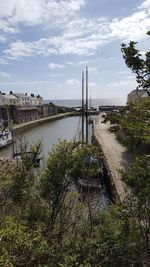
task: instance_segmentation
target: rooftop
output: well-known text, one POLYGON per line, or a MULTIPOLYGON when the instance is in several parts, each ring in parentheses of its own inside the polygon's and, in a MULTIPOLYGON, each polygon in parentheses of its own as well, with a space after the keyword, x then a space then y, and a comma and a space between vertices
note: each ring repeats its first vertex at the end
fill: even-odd
POLYGON ((128 94, 136 94, 138 96, 143 97, 147 97, 148 95, 148 94, 145 90, 139 89, 141 90, 134 90, 128 94))
POLYGON ((23 93, 14 93, 12 94, 18 97, 29 97, 27 98, 31 97, 23 93))
POLYGON ((5 95, 1 94, 2 97, 13 100, 17 100, 17 97, 13 95, 5 95))

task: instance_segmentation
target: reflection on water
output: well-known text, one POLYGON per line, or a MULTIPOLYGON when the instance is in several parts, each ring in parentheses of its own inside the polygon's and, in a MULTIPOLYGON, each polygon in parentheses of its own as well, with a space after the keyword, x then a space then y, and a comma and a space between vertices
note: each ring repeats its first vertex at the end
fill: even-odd
MULTIPOLYGON (((81 117, 68 117, 70 118, 66 118, 59 120, 51 122, 36 126, 25 131, 17 137, 18 140, 22 140, 23 143, 27 142, 32 145, 37 143, 36 142, 40 140, 42 141, 43 149, 43 154, 44 158, 46 158, 48 154, 48 152, 52 150, 53 145, 54 145, 58 144, 60 139, 70 141, 74 139, 78 140, 79 138, 79 132, 81 132, 81 117)), ((10 146, 4 148, 0 150, 0 157, 9 157, 12 155, 12 151, 13 151, 12 145, 8 145, 10 146)), ((89 133, 91 136, 92 129, 91 125, 89 125, 89 133)))

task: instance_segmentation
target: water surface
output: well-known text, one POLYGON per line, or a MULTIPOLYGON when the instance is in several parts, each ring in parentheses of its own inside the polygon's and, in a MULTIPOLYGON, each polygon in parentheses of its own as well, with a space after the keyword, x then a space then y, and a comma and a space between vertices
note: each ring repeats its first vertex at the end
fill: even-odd
MULTIPOLYGON (((20 139, 23 144, 27 142, 32 145, 36 144, 38 140, 42 140, 43 154, 42 156, 45 158, 48 156, 48 152, 52 150, 53 145, 54 145, 58 144, 60 140, 65 140, 69 141, 73 140, 77 140, 79 139, 79 135, 81 135, 81 117, 69 117, 63 119, 50 122, 36 126, 25 131, 21 134, 17 136, 18 143, 20 143, 20 139)), ((8 145, 10 146, 4 148, 0 150, 0 157, 9 157, 12 155, 12 151, 13 151, 12 145, 8 145)), ((89 125, 89 130, 91 136, 91 125, 89 125)), ((15 144, 15 150, 17 146, 18 148, 18 144, 15 144)))

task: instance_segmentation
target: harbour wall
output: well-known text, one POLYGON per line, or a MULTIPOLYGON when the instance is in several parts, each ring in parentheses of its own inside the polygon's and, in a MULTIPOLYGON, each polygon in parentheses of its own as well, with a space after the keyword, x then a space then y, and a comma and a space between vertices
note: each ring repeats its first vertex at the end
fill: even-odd
POLYGON ((23 131, 36 126, 49 122, 55 121, 58 120, 72 116, 75 116, 75 113, 71 112, 73 113, 69 112, 71 113, 67 113, 59 114, 43 118, 29 122, 23 123, 19 125, 13 127, 13 131, 15 135, 16 134, 23 132, 23 131))
POLYGON ((120 108, 124 106, 118 106, 114 105, 112 106, 106 105, 108 106, 99 106, 99 111, 102 112, 106 112, 120 109, 120 108))
POLYGON ((124 200, 128 191, 125 184, 123 183, 120 170, 124 170, 126 166, 132 162, 133 158, 133 157, 132 153, 128 151, 127 147, 118 141, 115 134, 109 131, 109 125, 101 122, 103 121, 101 114, 95 118, 95 119, 93 127, 94 129, 94 136, 101 148, 105 162, 106 168, 107 166, 108 176, 110 177, 111 185, 112 190, 121 202, 124 200))
POLYGON ((103 163, 103 168, 105 180, 104 181, 106 189, 108 195, 110 200, 113 202, 117 201, 115 200, 118 199, 119 199, 119 197, 118 193, 116 189, 115 183, 110 170, 109 165, 107 161, 107 159, 104 152, 103 151, 102 147, 95 134, 94 133, 94 129, 93 132, 93 144, 99 147, 100 150, 102 155, 103 163))

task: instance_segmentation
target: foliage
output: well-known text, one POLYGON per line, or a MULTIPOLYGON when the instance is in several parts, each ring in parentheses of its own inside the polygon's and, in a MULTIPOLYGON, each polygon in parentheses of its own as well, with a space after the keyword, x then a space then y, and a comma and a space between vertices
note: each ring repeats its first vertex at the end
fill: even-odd
POLYGON ((131 104, 125 107, 121 108, 119 112, 108 113, 108 114, 105 119, 104 122, 110 121, 110 123, 114 123, 115 122, 117 126, 117 130, 121 130, 126 136, 126 144, 132 149, 138 148, 139 147, 143 147, 143 149, 147 150, 150 146, 150 101, 148 98, 148 100, 138 105, 131 104))
POLYGON ((75 266, 84 267, 137 266, 149 266, 149 220, 149 206, 149 181, 149 156, 138 159, 134 165, 128 166, 127 171, 122 174, 124 180, 131 188, 132 195, 123 203, 112 205, 106 210, 96 212, 93 218, 93 224, 92 231, 89 231, 90 225, 84 205, 78 198, 78 192, 73 192, 71 189, 72 182, 84 177, 88 177, 99 171, 99 166, 92 161, 91 157, 95 157, 99 160, 101 157, 97 147, 86 144, 82 146, 74 142, 70 142, 62 141, 50 154, 41 175, 33 168, 33 164, 27 164, 26 160, 16 163, 6 163, 0 166, 0 211, 1 215, 0 220, 0 266, 10 266, 65 267, 75 266))
POLYGON ((126 170, 123 173, 123 179, 126 184, 133 190, 133 193, 134 195, 140 197, 138 198, 142 198, 148 195, 149 197, 150 193, 150 155, 145 155, 140 157, 135 160, 134 164, 127 166, 126 170))
POLYGON ((99 169, 99 164, 94 164, 90 157, 94 157, 98 158, 98 150, 94 146, 90 146, 86 144, 79 146, 78 143, 72 142, 61 141, 59 145, 53 148, 52 152, 49 153, 49 157, 46 164, 46 168, 44 170, 40 180, 40 188, 42 197, 48 202, 49 207, 51 210, 51 223, 52 227, 53 227, 60 210, 62 207, 67 194, 74 180, 75 183, 78 179, 92 177, 99 169))
MULTIPOLYGON (((132 72, 136 74, 136 78, 137 82, 139 85, 139 87, 143 88, 146 92, 147 90, 148 95, 150 95, 150 51, 146 52, 145 55, 145 59, 142 58, 142 55, 139 50, 135 48, 135 44, 136 46, 137 42, 132 41, 131 40, 128 46, 127 45, 123 43, 122 46, 121 50, 123 54, 123 57, 128 68, 129 67, 132 71, 132 72)), ((150 35, 149 31, 147 34, 150 35)))
POLYGON ((48 246, 47 242, 43 238, 40 232, 40 231, 35 230, 34 232, 32 229, 28 229, 25 222, 23 221, 19 224, 18 225, 17 218, 10 217, 6 217, 0 225, 0 234, 1 238, 0 247, 0 262, 1 266, 38 266, 39 261, 40 262, 42 263, 43 259, 47 256, 48 252, 48 246))
POLYGON ((135 162, 128 166, 127 167, 125 171, 122 171, 122 178, 124 182, 125 182, 132 192, 132 194, 129 200, 128 201, 130 205, 130 212, 137 222, 138 223, 141 234, 141 238, 142 238, 145 244, 145 248, 149 254, 150 252, 150 155, 145 155, 138 158, 136 158, 135 162))

